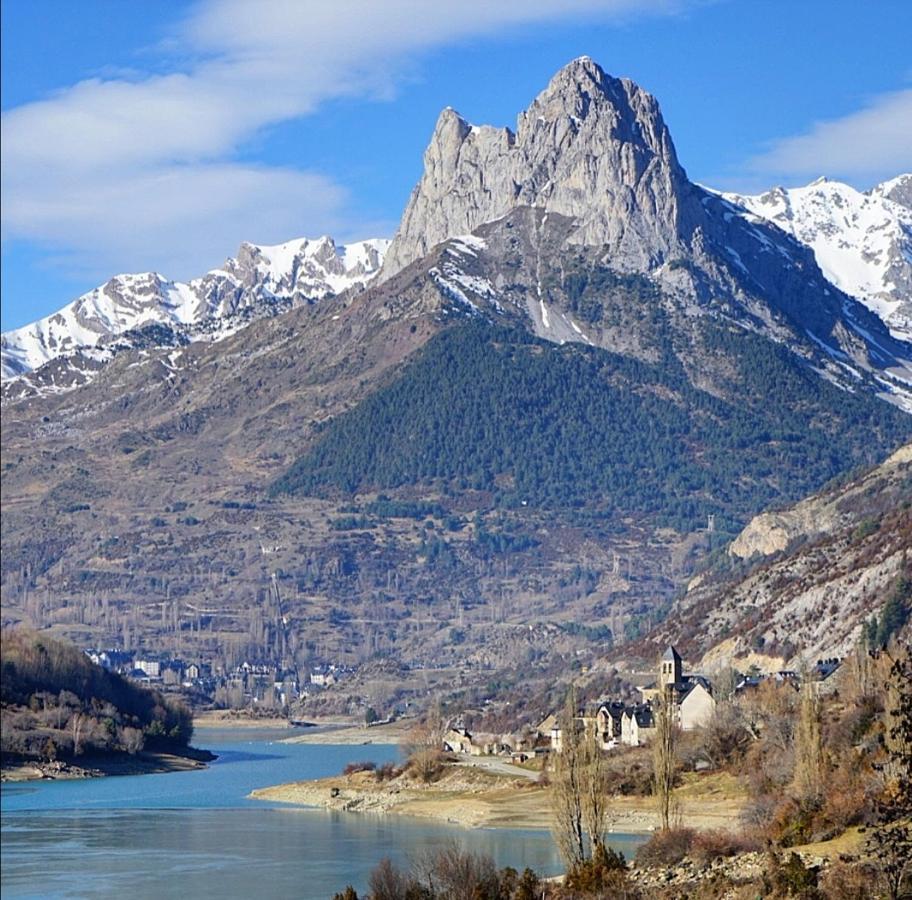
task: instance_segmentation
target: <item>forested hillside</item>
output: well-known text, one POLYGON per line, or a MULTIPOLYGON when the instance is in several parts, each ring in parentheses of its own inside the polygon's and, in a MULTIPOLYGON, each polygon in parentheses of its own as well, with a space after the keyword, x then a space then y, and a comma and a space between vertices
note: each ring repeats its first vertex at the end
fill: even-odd
POLYGON ((2 667, 2 751, 4 762, 11 758, 47 760, 76 757, 84 753, 135 753, 143 749, 179 752, 187 748, 192 735, 192 720, 189 710, 180 703, 106 670, 92 662, 75 646, 49 637, 21 630, 6 629, 3 633, 0 660, 2 667))
POLYGON ((703 326, 702 343, 715 365, 725 369, 726 398, 695 388, 682 363, 668 350, 656 365, 575 343, 557 348, 524 332, 472 322, 440 332, 406 367, 398 378, 328 425, 313 447, 274 485, 273 491, 325 496, 422 484, 452 495, 468 488, 494 492, 501 507, 538 506, 555 509, 589 508, 610 515, 636 512, 656 516, 660 522, 685 530, 699 526, 710 512, 735 523, 775 500, 795 498, 912 434, 911 419, 891 406, 844 393, 795 361, 793 356, 765 339, 712 324, 703 326))

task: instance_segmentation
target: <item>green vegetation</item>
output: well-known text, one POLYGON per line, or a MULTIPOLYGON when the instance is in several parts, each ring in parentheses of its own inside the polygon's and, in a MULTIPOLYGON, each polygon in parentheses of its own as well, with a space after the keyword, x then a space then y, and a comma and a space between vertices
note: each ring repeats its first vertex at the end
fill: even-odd
POLYGON ((620 273, 603 266, 595 266, 580 257, 574 260, 564 262, 559 282, 556 278, 546 279, 543 285, 544 290, 562 290, 566 295, 570 311, 577 317, 588 323, 619 324, 621 312, 649 318, 656 325, 661 315, 658 286, 646 276, 636 273, 620 273))
MULTIPOLYGON (((762 338, 711 323, 703 325, 706 351, 724 362, 730 402, 693 387, 678 359, 668 356, 655 366, 583 345, 555 346, 524 333, 475 322, 452 327, 437 335, 401 371, 398 378, 328 425, 315 443, 273 486, 273 491, 322 496, 422 485, 448 495, 471 488, 490 491, 501 506, 623 513, 653 513, 661 523, 687 530, 703 523, 708 512, 739 521, 772 502, 798 498, 849 467, 875 458, 912 434, 911 419, 886 403, 841 391, 795 361, 788 351, 762 338)), ((378 500, 368 512, 397 514, 396 503, 378 500)), ((402 504, 405 514, 431 513, 420 505, 402 504)))
POLYGON ((442 517, 447 513, 439 503, 420 501, 411 501, 393 500, 382 494, 376 500, 365 507, 365 512, 383 518, 409 518, 417 520, 433 517, 442 517))
POLYGON ((187 748, 192 734, 192 720, 189 710, 180 703, 132 682, 93 663, 76 647, 44 635, 18 630, 4 630, 0 655, 2 670, 2 753, 5 761, 9 758, 48 760, 77 756, 88 751, 99 753, 124 752, 132 754, 142 749, 180 751, 187 748))
POLYGON ((885 647, 893 636, 898 633, 912 615, 912 568, 906 563, 903 571, 897 578, 879 616, 875 615, 865 624, 865 639, 870 648, 885 647))

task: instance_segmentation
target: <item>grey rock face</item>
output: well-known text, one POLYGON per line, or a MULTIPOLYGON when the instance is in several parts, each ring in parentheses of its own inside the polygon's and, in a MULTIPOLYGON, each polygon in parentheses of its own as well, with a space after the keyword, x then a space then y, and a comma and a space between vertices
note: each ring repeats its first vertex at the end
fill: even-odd
POLYGON ((631 81, 608 76, 597 64, 584 56, 563 68, 518 120, 517 130, 472 126, 450 108, 442 112, 425 155, 425 172, 410 200, 383 267, 384 278, 425 255, 437 243, 500 218, 518 206, 533 206, 577 220, 570 242, 605 248, 617 270, 648 270, 679 254, 679 230, 690 231, 694 223, 693 197, 655 99, 631 81))
POLYGON ((874 188, 870 193, 874 195, 878 194, 912 211, 912 174, 907 173, 889 181, 883 183, 874 188))

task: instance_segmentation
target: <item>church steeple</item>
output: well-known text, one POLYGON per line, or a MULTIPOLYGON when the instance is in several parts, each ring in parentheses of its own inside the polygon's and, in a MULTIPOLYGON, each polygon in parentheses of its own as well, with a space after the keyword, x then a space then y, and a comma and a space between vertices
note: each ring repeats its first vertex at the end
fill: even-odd
POLYGON ((669 646, 661 658, 659 683, 663 686, 667 686, 682 681, 683 672, 682 659, 676 650, 673 646, 669 646))

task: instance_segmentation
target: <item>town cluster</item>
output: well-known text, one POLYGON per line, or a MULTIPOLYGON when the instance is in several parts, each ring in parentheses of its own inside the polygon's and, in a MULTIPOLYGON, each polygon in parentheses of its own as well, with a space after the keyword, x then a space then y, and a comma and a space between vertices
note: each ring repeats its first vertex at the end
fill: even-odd
POLYGON ((89 649, 84 652, 94 663, 139 682, 199 694, 220 705, 232 708, 255 707, 284 708, 307 696, 309 691, 330 686, 345 678, 351 671, 349 667, 330 665, 315 666, 302 680, 296 670, 269 663, 254 663, 245 661, 229 669, 202 662, 190 662, 177 658, 138 654, 120 649, 89 649))
MULTIPOLYGON (((682 731, 689 731, 706 726, 710 722, 717 703, 717 688, 709 678, 700 674, 685 674, 681 656, 673 646, 669 646, 659 661, 656 680, 639 687, 640 701, 632 703, 606 697, 578 712, 577 720, 605 751, 622 746, 636 747, 649 743, 656 733, 655 709, 658 698, 664 694, 670 700, 675 724, 682 731)), ((558 715, 551 714, 535 728, 521 733, 499 735, 470 733, 458 724, 448 730, 443 740, 444 750, 478 756, 491 754, 508 755, 519 761, 553 752, 561 753, 563 737, 558 715)), ((797 671, 783 670, 768 674, 733 672, 728 688, 736 699, 749 694, 766 681, 789 684, 797 690, 801 684, 801 677, 797 671)), ((820 694, 834 690, 836 674, 842 664, 839 659, 832 658, 818 661, 807 674, 820 694)))

